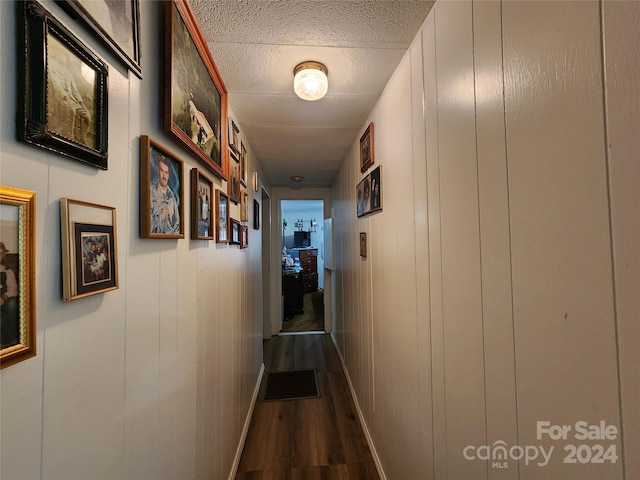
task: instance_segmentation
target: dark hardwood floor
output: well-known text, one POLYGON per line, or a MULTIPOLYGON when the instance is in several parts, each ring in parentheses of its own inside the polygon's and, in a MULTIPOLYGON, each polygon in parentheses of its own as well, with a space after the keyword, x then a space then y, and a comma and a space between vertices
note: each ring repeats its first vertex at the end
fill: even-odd
POLYGON ((329 334, 278 335, 264 342, 265 372, 260 392, 251 421, 236 480, 380 480, 356 412, 340 362, 329 334), (279 401, 263 401, 267 373, 272 372, 310 369, 316 368, 320 397, 279 401))

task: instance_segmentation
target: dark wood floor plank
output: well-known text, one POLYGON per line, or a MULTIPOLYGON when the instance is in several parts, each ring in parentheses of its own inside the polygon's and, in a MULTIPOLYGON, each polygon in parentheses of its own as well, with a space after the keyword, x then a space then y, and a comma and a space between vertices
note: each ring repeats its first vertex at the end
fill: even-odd
POLYGON ((240 463, 236 480, 379 480, 370 451, 360 424, 338 356, 329 334, 301 335, 280 335, 264 342, 265 374, 258 401, 255 407, 240 463), (267 372, 316 369, 320 393, 320 398, 273 401, 262 401, 267 372))

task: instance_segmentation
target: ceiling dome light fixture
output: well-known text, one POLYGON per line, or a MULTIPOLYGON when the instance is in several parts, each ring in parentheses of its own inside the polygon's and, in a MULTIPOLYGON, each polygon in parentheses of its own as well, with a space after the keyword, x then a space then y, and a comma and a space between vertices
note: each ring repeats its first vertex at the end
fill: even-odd
POLYGON ((328 81, 327 77, 328 71, 325 65, 314 61, 307 61, 299 64, 294 68, 294 91, 302 100, 313 101, 318 100, 326 95, 328 88, 328 81))
POLYGON ((303 182, 301 181, 305 178, 302 176, 296 175, 291 177, 291 180, 295 182, 303 182))

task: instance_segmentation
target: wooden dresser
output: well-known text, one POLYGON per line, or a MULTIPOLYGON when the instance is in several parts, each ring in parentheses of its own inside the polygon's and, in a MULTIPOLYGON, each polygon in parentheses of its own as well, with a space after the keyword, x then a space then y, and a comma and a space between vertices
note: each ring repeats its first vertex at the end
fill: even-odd
POLYGON ((289 252, 292 256, 300 258, 300 264, 303 269, 302 273, 303 289, 303 293, 310 293, 318 290, 318 269, 317 262, 318 248, 307 248, 305 249, 294 249, 289 252))

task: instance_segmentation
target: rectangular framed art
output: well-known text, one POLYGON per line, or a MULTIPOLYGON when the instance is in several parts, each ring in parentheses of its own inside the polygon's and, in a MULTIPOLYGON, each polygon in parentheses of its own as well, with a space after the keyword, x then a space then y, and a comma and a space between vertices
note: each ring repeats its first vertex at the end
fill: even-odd
POLYGON ((360 232, 359 234, 360 256, 364 258, 368 257, 367 256, 367 238, 366 232, 360 232))
POLYGON ((213 225, 213 219, 211 213, 211 208, 214 190, 212 181, 200 172, 196 167, 191 170, 191 239, 209 240, 213 239, 214 230, 213 225))
POLYGON ((71 301, 113 290, 118 288, 118 277, 116 215, 115 208, 82 201, 65 198, 60 198, 63 296, 63 301, 71 301))
POLYGON ((228 174, 227 115, 227 91, 193 13, 187 0, 172 0, 165 3, 165 27, 164 116, 165 129, 172 134, 209 169, 220 178, 226 180, 228 174))
POLYGON ((248 187, 248 180, 247 163, 248 163, 246 146, 245 148, 244 143, 245 142, 241 142, 240 155, 240 181, 243 187, 248 187))
POLYGON ((35 287, 35 208, 36 196, 35 192, 0 185, 0 358, 0 368, 4 368, 34 356, 36 352, 35 319, 36 300, 35 287))
POLYGON ((240 165, 238 157, 234 153, 230 152, 229 171, 228 187, 228 191, 229 199, 236 204, 240 203, 242 194, 241 190, 240 177, 240 165))
POLYGON ((140 139, 140 237, 145 238, 184 238, 184 194, 183 161, 144 134, 140 139))
POLYGON ((142 73, 140 59, 140 38, 139 0, 107 0, 103 1, 89 0, 56 0, 57 4, 74 20, 80 19, 111 51, 122 63, 138 77, 142 79, 142 73))
POLYGON ((360 139, 360 168, 362 174, 374 163, 374 126, 373 122, 371 122, 360 139))
POLYGON ((27 143, 101 169, 107 170, 107 139, 108 119, 107 82, 108 72, 106 64, 101 60, 36 1, 16 2, 20 20, 18 24, 18 66, 19 87, 22 91, 18 93, 19 111, 17 125, 18 139, 27 143))
POLYGON ((253 199, 253 227, 256 231, 260 229, 260 204, 257 199, 253 199))
POLYGON ((248 227, 245 225, 240 225, 240 239, 239 248, 244 249, 244 248, 248 248, 248 227))
POLYGON ((227 195, 220 190, 216 188, 216 243, 229 243, 229 199, 227 195))
POLYGON ((357 204, 357 216, 359 217, 382 210, 382 199, 381 166, 379 166, 373 170, 359 182, 356 188, 357 204))
POLYGON ((236 244, 236 245, 240 244, 240 228, 241 226, 239 221, 230 217, 229 222, 230 238, 229 243, 232 244, 236 244))
POLYGON ((230 149, 235 153, 238 154, 240 153, 240 144, 239 129, 233 119, 229 117, 228 120, 228 140, 230 149))

